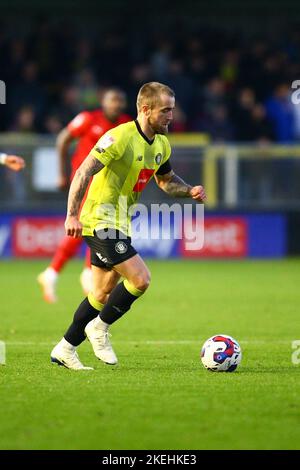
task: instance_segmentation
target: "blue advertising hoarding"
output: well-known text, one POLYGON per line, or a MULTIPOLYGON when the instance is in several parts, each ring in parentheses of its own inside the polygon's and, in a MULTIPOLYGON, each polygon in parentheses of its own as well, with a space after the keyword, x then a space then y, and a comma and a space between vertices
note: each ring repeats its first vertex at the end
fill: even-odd
MULTIPOLYGON (((159 258, 181 257, 194 258, 246 258, 277 258, 287 256, 287 221, 285 215, 277 214, 214 214, 210 213, 205 215, 204 224, 204 246, 196 249, 188 249, 186 227, 192 224, 196 219, 190 218, 185 219, 185 229, 180 228, 181 223, 171 218, 169 227, 165 227, 160 220, 152 221, 150 217, 140 219, 139 224, 133 224, 133 243, 138 252, 144 257, 159 258)), ((0 216, 0 257, 25 257, 29 258, 51 256, 64 233, 63 226, 64 217, 60 214, 52 215, 10 215, 0 216)), ((83 255, 83 249, 78 254, 83 255)))

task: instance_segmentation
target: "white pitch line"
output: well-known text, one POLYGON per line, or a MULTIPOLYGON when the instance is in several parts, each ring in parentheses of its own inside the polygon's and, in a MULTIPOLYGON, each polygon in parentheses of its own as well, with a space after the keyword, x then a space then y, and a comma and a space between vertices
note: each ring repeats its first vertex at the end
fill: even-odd
MULTIPOLYGON (((200 339, 198 340, 140 340, 133 341, 120 340, 112 341, 116 344, 145 345, 185 345, 200 344, 204 343, 205 339, 200 339)), ((44 342, 22 341, 5 341, 6 346, 52 346, 56 344, 56 342, 44 342)), ((259 345, 268 344, 273 344, 274 342, 278 344, 291 344, 292 340, 246 340, 242 340, 238 343, 245 344, 255 344, 259 345)))

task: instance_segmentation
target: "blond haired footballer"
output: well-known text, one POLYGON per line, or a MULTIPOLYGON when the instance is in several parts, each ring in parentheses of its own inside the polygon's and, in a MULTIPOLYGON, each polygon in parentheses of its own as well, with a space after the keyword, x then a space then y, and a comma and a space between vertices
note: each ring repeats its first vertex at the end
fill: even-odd
POLYGON ((167 86, 154 81, 143 85, 139 91, 137 99, 138 116, 136 120, 121 125, 109 131, 101 138, 77 171, 70 187, 65 227, 67 235, 74 237, 83 236, 91 251, 91 259, 93 275, 93 288, 76 310, 72 323, 62 339, 51 352, 51 362, 76 370, 91 369, 82 364, 77 353, 76 349, 87 337, 91 343, 96 357, 106 363, 112 365, 118 362, 108 337, 109 327, 128 311, 133 303, 144 294, 150 283, 150 273, 145 263, 131 244, 129 208, 136 203, 150 179, 154 177, 158 186, 171 196, 189 198, 203 203, 206 198, 205 189, 200 185, 194 187, 186 183, 173 172, 170 162, 171 147, 167 138, 168 127, 172 120, 175 103, 175 93, 167 86), (93 179, 80 215, 80 205, 92 175, 93 179))

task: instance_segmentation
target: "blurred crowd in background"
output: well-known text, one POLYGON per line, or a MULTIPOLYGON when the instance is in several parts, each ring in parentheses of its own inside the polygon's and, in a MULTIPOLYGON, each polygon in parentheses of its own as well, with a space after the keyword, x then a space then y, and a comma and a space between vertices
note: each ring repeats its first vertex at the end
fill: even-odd
POLYGON ((5 81, 7 88, 7 105, 1 107, 0 131, 33 132, 56 135, 80 110, 97 108, 104 89, 110 86, 118 86, 127 93, 127 110, 134 118, 136 114, 135 103, 137 91, 143 83, 154 80, 168 84, 175 91, 177 105, 171 132, 206 132, 214 142, 297 142, 300 138, 300 106, 294 106, 291 100, 291 83, 300 77, 299 53, 300 49, 300 30, 291 30, 283 36, 266 37, 260 36, 248 38, 243 35, 211 28, 199 28, 198 32, 179 31, 175 34, 156 33, 143 35, 142 31, 127 32, 120 29, 102 32, 99 23, 99 32, 84 33, 72 23, 53 24, 45 19, 32 25, 26 34, 10 34, 3 24, 0 29, 0 79, 5 81))

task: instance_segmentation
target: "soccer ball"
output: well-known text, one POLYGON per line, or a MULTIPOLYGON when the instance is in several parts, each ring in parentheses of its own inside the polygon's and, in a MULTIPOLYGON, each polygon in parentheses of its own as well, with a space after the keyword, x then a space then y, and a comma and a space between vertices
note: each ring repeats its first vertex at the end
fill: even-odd
POLYGON ((219 372, 223 371, 228 372, 232 372, 236 369, 242 358, 242 354, 240 346, 237 341, 228 335, 220 334, 221 335, 216 335, 208 339, 204 344, 201 351, 201 360, 204 366, 207 370, 219 372))

